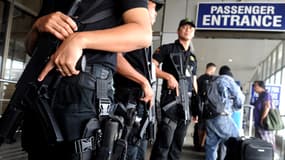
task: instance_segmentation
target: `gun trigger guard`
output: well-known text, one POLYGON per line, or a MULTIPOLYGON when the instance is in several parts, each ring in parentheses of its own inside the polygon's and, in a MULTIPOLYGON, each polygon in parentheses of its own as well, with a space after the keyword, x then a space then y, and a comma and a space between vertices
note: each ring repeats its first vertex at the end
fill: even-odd
POLYGON ((37 93, 40 97, 49 98, 48 93, 47 95, 48 91, 48 86, 43 84, 44 85, 42 85, 38 88, 37 93))

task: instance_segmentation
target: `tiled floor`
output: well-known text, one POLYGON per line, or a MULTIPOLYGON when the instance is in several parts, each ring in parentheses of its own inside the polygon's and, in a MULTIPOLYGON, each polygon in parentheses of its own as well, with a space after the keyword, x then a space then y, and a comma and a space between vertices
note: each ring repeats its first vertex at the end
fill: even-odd
POLYGON ((204 152, 198 152, 194 150, 193 145, 193 128, 194 128, 192 123, 191 123, 188 130, 184 143, 184 146, 183 151, 181 156, 181 160, 203 160, 205 159, 205 155, 204 152))
MULTIPOLYGON (((11 144, 5 144, 0 147, 0 160, 27 160, 27 154, 21 149, 19 141, 15 143, 11 144)), ((203 160, 204 158, 204 153, 200 152, 198 152, 194 151, 192 146, 188 146, 186 145, 183 150, 183 152, 181 156, 181 160, 203 160)))
POLYGON ((27 159, 27 155, 26 152, 24 152, 20 146, 20 142, 18 140, 17 142, 10 144, 4 144, 1 146, 0 147, 0 160, 25 160, 27 159))
MULTIPOLYGON (((4 144, 1 146, 0 147, 0 160, 27 160, 27 155, 22 149, 20 146, 20 140, 18 139, 16 143, 10 144, 4 144)), ((181 157, 181 160, 203 160, 205 159, 205 155, 204 152, 198 152, 193 149, 193 141, 192 137, 193 133, 193 127, 194 126, 190 125, 188 130, 187 135, 185 139, 185 143, 181 157)), ((148 156, 149 156, 150 150, 152 148, 149 148, 148 156)), ((274 160, 284 160, 282 159, 278 158, 274 160)))
MULTIPOLYGON (((27 160, 27 155, 22 149, 20 145, 20 139, 16 139, 18 140, 14 143, 10 144, 4 144, 1 146, 0 147, 0 160, 27 160)), ((192 143, 193 142, 192 137, 192 130, 190 125, 190 127, 187 136, 185 140, 185 145, 181 156, 181 160, 203 160, 204 158, 204 153, 202 152, 198 152, 194 151, 192 143)), ((149 157, 149 153, 148 151, 148 155, 149 157)))

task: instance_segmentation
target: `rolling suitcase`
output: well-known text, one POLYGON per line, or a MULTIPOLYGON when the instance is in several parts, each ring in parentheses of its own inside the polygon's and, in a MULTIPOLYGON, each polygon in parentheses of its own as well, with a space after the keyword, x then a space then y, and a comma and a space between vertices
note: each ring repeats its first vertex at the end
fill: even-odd
POLYGON ((273 160, 274 154, 273 148, 272 144, 258 138, 250 138, 242 141, 241 146, 241 160, 273 160))
POLYGON ((227 153, 225 159, 226 160, 273 160, 274 153, 272 144, 258 138, 250 137, 252 138, 244 138, 246 137, 237 138, 231 137, 226 143, 227 149, 227 153))
POLYGON ((228 138, 230 139, 224 143, 227 147, 227 151, 226 155, 225 160, 273 160, 274 154, 274 152, 272 144, 258 138, 252 137, 253 113, 253 106, 251 105, 244 105, 244 109, 247 113, 244 114, 244 121, 248 123, 249 124, 243 124, 246 126, 243 128, 248 128, 246 133, 248 134, 244 134, 248 136, 244 137, 246 136, 236 138, 234 137, 228 138))

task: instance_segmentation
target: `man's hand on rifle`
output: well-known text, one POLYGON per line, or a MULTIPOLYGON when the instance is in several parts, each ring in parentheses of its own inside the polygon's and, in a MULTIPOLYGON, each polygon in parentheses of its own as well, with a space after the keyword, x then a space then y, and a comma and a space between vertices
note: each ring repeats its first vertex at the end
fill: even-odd
POLYGON ((82 55, 83 54, 83 50, 81 42, 83 37, 79 35, 81 33, 77 32, 68 37, 68 38, 64 40, 56 51, 51 57, 49 61, 46 66, 41 73, 38 79, 39 81, 43 80, 48 73, 55 67, 57 67, 57 70, 64 76, 70 76, 79 74, 80 71, 76 69, 76 64, 82 55))
POLYGON ((146 81, 148 82, 141 85, 144 95, 145 96, 141 98, 141 100, 148 104, 150 104, 149 108, 150 107, 154 106, 153 105, 152 99, 153 99, 154 94, 151 86, 150 85, 148 81, 146 81))
POLYGON ((192 116, 192 122, 197 123, 198 123, 198 116, 192 116))
POLYGON ((166 80, 167 80, 168 87, 169 89, 173 89, 178 88, 178 83, 174 76, 170 74, 169 73, 166 80))
POLYGON ((64 40, 65 39, 72 34, 77 30, 77 26, 73 19, 66 15, 60 12, 56 12, 49 14, 38 19, 34 24, 32 29, 34 29, 39 32, 46 32, 50 33, 60 40, 64 40))
POLYGON ((77 25, 73 20, 73 19, 66 15, 60 12, 55 12, 41 17, 37 19, 35 23, 33 24, 32 28, 28 34, 27 34, 25 42, 25 46, 28 54, 32 55, 37 40, 41 32, 42 33, 49 33, 51 34, 60 40, 64 40, 65 39, 72 34, 78 29, 77 25))
POLYGON ((39 81, 43 80, 50 70, 57 66, 58 71, 64 76, 68 76, 75 75, 79 73, 75 68, 77 62, 82 54, 82 47, 80 47, 80 43, 78 41, 78 33, 74 33, 78 29, 77 25, 72 18, 60 12, 55 12, 42 17, 41 17, 35 22, 31 31, 35 31, 39 33, 45 33, 43 32, 49 33, 53 35, 57 38, 64 41, 62 43, 55 53, 51 56, 50 60, 38 78, 39 81))

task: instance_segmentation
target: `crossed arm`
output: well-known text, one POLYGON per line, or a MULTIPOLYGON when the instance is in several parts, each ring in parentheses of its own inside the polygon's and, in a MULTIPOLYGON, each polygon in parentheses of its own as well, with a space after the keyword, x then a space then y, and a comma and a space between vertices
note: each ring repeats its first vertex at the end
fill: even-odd
POLYGON ((38 19, 34 24, 31 31, 27 36, 26 45, 27 51, 31 53, 38 37, 41 32, 48 32, 52 34, 63 41, 57 50, 52 56, 50 60, 37 80, 43 80, 47 73, 54 67, 61 69, 61 74, 64 76, 78 75, 79 71, 75 69, 76 64, 82 54, 83 49, 93 49, 114 52, 126 52, 141 48, 149 47, 152 39, 152 32, 151 25, 147 9, 145 8, 135 8, 127 11, 123 14, 124 25, 123 25, 108 29, 92 31, 76 32, 77 27, 74 21, 69 17, 60 12, 51 13, 38 19))

